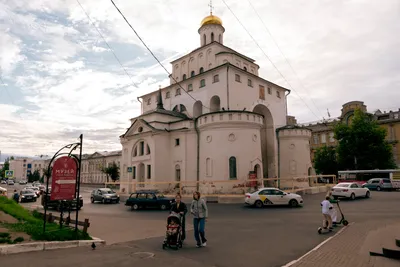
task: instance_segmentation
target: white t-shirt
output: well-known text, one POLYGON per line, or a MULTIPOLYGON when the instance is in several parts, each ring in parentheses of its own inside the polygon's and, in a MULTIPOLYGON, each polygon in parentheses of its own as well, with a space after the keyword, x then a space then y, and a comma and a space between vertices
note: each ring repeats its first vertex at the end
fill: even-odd
POLYGON ((333 206, 332 205, 329 201, 330 200, 325 200, 321 202, 322 208, 322 213, 325 214, 329 214, 329 208, 333 206))

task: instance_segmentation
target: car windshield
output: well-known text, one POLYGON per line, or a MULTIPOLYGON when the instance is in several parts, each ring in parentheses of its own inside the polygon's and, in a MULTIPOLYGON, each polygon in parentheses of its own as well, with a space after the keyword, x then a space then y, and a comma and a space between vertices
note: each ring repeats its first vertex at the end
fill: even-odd
POLYGON ((33 194, 34 192, 30 190, 26 190, 21 192, 23 193, 21 194, 33 194))
POLYGON ((111 189, 103 189, 100 191, 104 194, 114 194, 115 192, 111 189))
POLYGON ((350 185, 351 184, 343 183, 341 184, 339 184, 334 187, 349 187, 350 185))
POLYGON ((163 194, 159 193, 155 195, 158 197, 156 198, 164 198, 165 196, 163 194))

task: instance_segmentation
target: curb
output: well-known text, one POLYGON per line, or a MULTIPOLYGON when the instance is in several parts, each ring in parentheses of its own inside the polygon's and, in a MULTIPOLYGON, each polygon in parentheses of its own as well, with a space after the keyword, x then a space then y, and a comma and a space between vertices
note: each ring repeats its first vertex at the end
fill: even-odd
POLYGON ((28 252, 39 251, 59 249, 90 246, 94 243, 97 245, 105 245, 106 243, 105 241, 98 238, 93 237, 92 236, 93 240, 83 240, 63 241, 41 242, 36 242, 20 244, 12 245, 4 245, 0 246, 0 255, 4 255, 21 253, 28 252))
POLYGON ((338 236, 345 230, 350 226, 354 224, 354 222, 350 223, 349 224, 349 225, 343 228, 334 235, 325 240, 309 251, 305 254, 299 258, 288 263, 282 266, 283 267, 289 267, 299 262, 304 258, 313 252, 317 251, 317 250, 325 244, 327 243, 334 238, 338 236))

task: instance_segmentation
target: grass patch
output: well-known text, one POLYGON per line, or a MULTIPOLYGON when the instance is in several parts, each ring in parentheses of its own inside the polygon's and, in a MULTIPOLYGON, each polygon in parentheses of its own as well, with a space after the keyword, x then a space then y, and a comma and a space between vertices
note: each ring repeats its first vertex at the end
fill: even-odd
MULTIPOLYGON (((76 233, 75 230, 68 227, 64 226, 60 229, 59 225, 55 223, 46 223, 46 231, 47 232, 43 233, 43 215, 36 211, 31 212, 24 208, 20 205, 14 201, 2 196, 0 198, 0 210, 10 215, 19 220, 19 223, 12 224, 10 223, 5 223, 3 224, 5 227, 17 232, 24 232, 31 236, 32 240, 55 241, 82 240, 93 240, 87 233, 83 233, 80 229, 76 233)), ((8 236, 8 241, 10 238, 8 236)))

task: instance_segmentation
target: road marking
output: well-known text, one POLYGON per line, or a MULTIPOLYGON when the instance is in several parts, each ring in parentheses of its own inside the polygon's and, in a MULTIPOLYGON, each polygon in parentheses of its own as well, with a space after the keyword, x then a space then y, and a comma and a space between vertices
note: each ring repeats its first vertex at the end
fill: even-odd
POLYGON ((333 236, 330 237, 322 242, 305 254, 299 258, 290 262, 285 265, 281 266, 284 267, 289 267, 300 261, 307 256, 313 252, 317 250, 332 239, 339 235, 348 227, 354 224, 354 222, 353 222, 348 225, 349 226, 344 227, 333 236))

